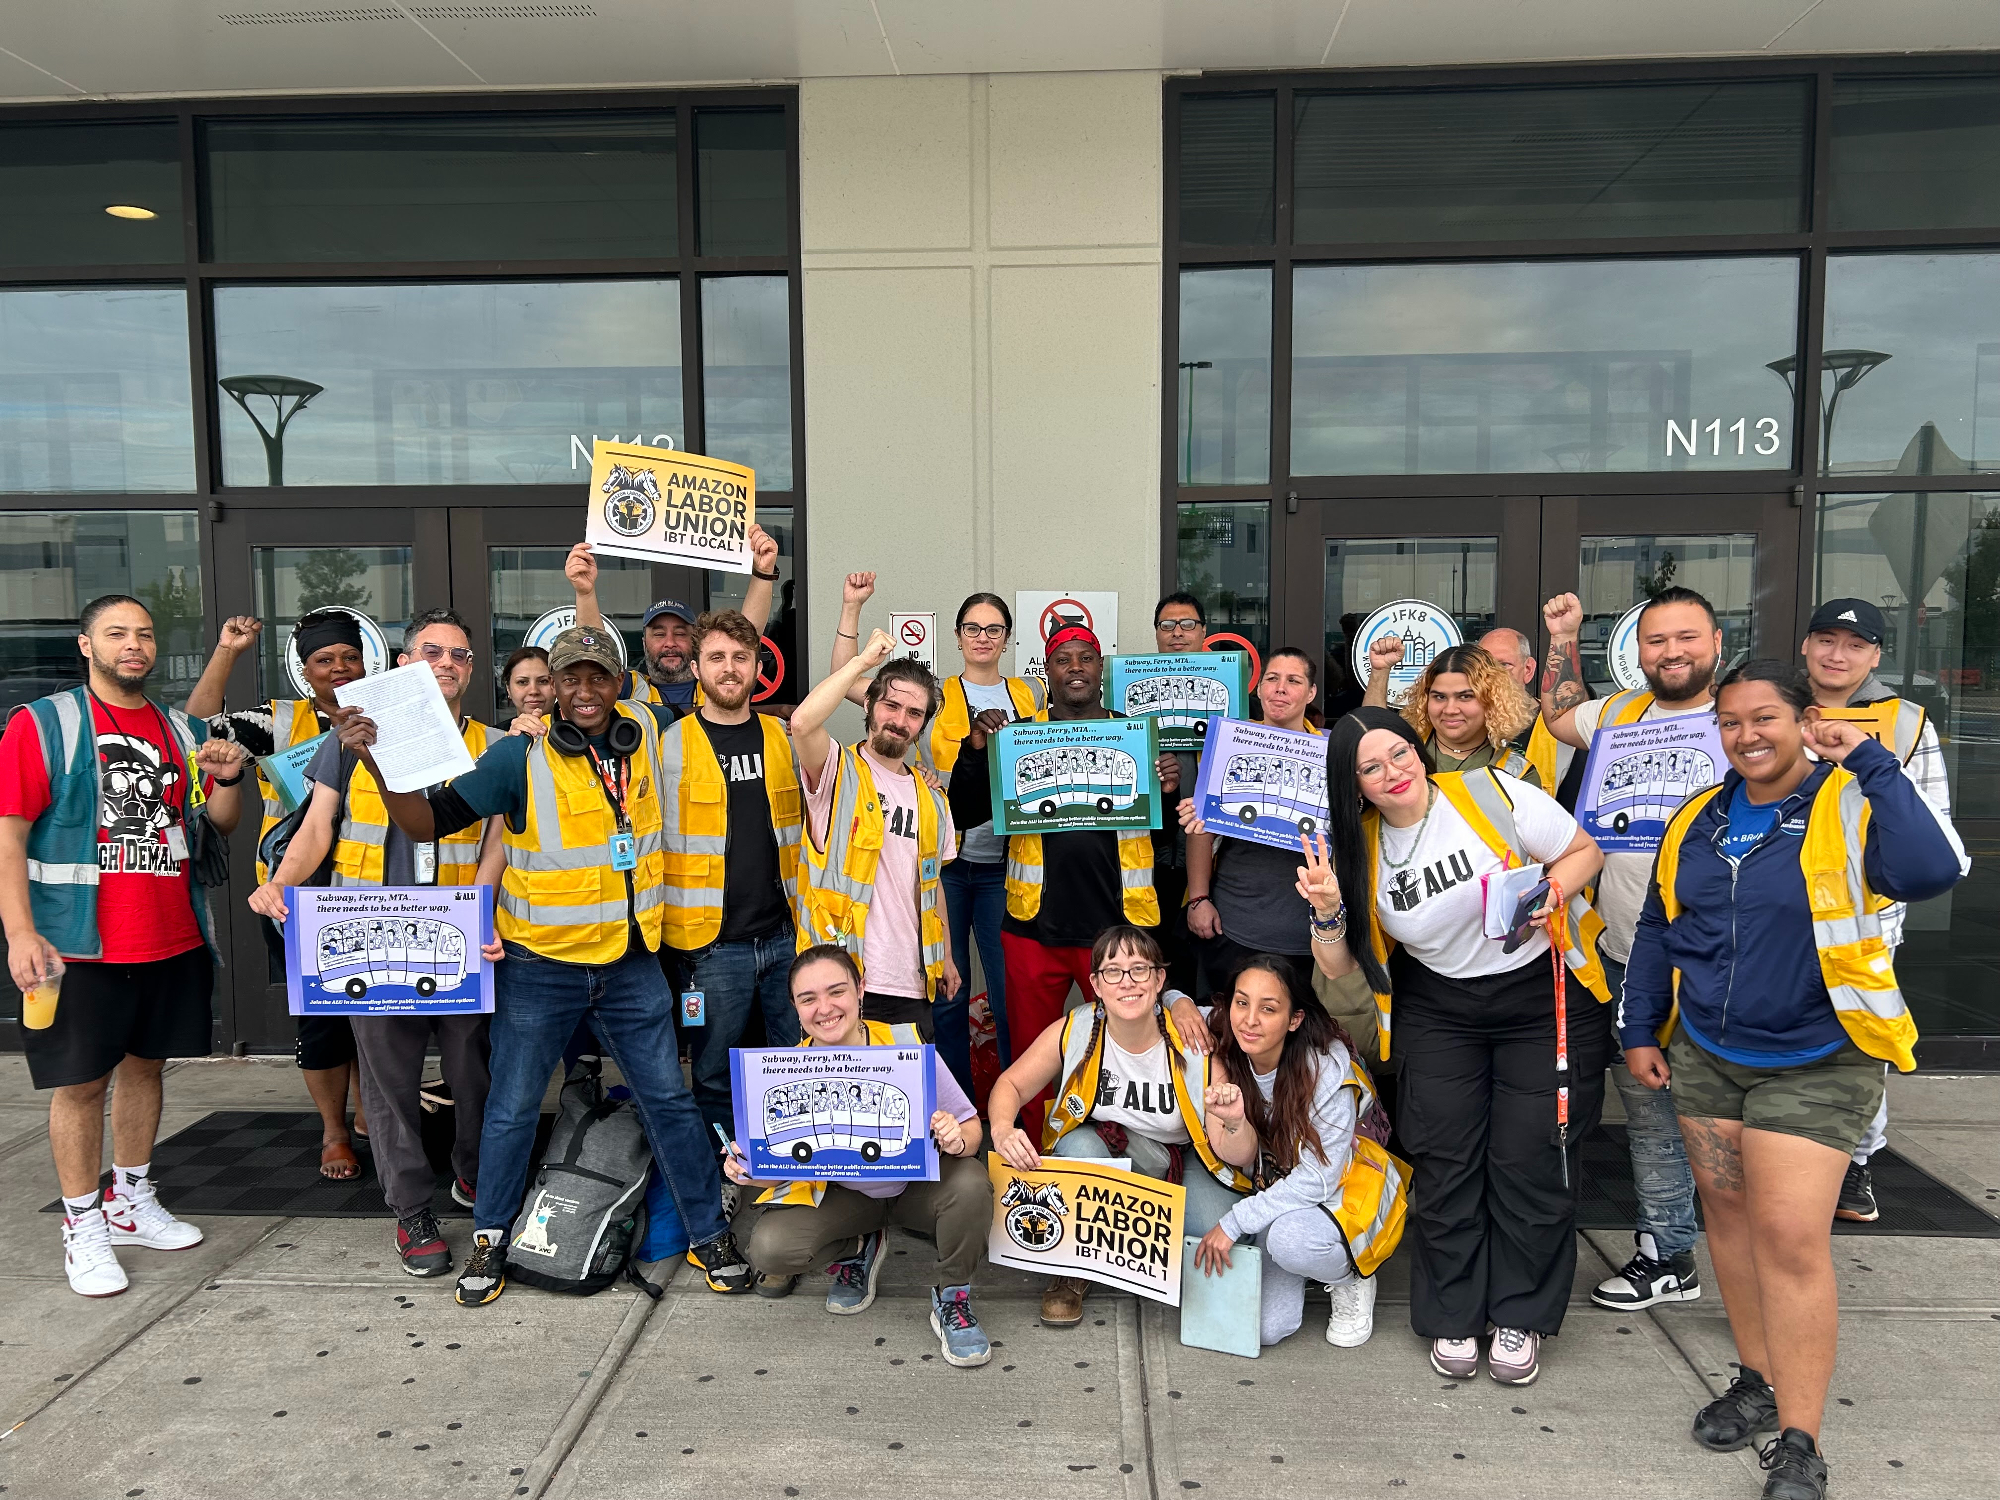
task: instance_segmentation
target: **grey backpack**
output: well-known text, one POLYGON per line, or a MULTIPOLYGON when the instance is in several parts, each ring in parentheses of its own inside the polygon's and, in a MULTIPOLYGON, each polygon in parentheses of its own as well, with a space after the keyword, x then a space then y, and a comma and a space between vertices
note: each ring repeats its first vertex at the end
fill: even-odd
POLYGON ((559 1110, 544 1153, 508 1238, 507 1273, 510 1278, 548 1291, 590 1296, 624 1275, 657 1300, 663 1292, 640 1275, 631 1254, 646 1230, 645 1190, 653 1156, 636 1108, 629 1098, 607 1098, 599 1071, 591 1063, 579 1063, 569 1074, 561 1092, 559 1110))

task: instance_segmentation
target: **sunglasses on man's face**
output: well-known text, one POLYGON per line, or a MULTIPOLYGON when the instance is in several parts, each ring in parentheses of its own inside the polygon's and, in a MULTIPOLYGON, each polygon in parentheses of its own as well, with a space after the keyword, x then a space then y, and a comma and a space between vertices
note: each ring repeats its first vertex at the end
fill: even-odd
POLYGON ((435 643, 427 642, 418 646, 418 652, 425 662, 435 665, 444 660, 447 656, 458 666, 470 666, 474 659, 474 654, 470 649, 459 647, 445 648, 435 643))

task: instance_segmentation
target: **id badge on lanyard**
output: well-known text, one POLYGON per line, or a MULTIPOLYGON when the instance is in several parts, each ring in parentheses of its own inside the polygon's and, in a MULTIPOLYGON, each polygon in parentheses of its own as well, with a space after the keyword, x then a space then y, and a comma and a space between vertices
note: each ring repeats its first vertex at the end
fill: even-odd
POLYGON ((435 885, 437 878, 437 844, 429 840, 413 844, 413 874, 417 885, 435 885))
POLYGON ((614 777, 592 751, 592 761, 616 817, 616 828, 610 840, 611 864, 615 872, 630 872, 636 869, 636 841, 624 804, 626 783, 629 772, 629 763, 620 760, 614 777))
POLYGON ((610 843, 612 858, 612 867, 615 871, 628 872, 636 869, 636 841, 633 833, 620 831, 613 834, 610 843))

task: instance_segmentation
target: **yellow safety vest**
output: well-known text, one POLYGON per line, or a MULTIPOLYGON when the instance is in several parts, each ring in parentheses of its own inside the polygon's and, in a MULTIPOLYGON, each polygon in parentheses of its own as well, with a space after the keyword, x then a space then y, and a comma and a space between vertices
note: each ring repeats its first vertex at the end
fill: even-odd
MULTIPOLYGON (((657 706, 665 706, 666 702, 655 684, 643 673, 634 669, 626 672, 626 690, 623 696, 625 700, 657 706)), ((693 706, 700 707, 705 701, 705 695, 697 682, 692 699, 693 706)))
MULTIPOLYGON (((1102 1002, 1096 1001, 1072 1009, 1064 1019, 1061 1037, 1062 1078, 1043 1127, 1041 1152, 1051 1154, 1062 1136, 1089 1120, 1096 1101, 1108 1017, 1102 1002)), ((1194 1149, 1215 1180, 1241 1194, 1251 1191, 1254 1185, 1247 1175, 1215 1155, 1206 1135, 1203 1114, 1203 1093, 1209 1082, 1209 1057, 1186 1046, 1164 1007, 1157 1007, 1155 1014, 1168 1047, 1169 1070, 1179 1111, 1194 1149)))
POLYGON ((569 756, 552 750, 545 735, 532 740, 526 756, 526 819, 520 834, 502 824, 506 863, 496 901, 496 934, 545 958, 575 964, 609 964, 626 955, 629 926, 636 921, 647 950, 658 950, 662 929, 662 799, 657 775, 661 738, 651 712, 619 702, 616 711, 640 725, 644 743, 631 758, 630 781, 624 796, 630 831, 635 841, 636 868, 629 872, 614 870, 612 842, 619 823, 590 756, 569 756))
POLYGON ((1599 720, 1600 728, 1639 722, 1655 701, 1655 695, 1646 689, 1626 689, 1607 699, 1599 720))
MULTIPOLYGON (((1405 1229, 1412 1167, 1374 1140, 1356 1132, 1348 1166, 1342 1175, 1336 1199, 1319 1205, 1341 1231, 1353 1262, 1362 1276, 1372 1275, 1394 1252, 1405 1229)), ((1349 1049, 1342 1047, 1344 1075, 1339 1086, 1356 1090, 1355 1117, 1357 1123, 1376 1094, 1372 1080, 1349 1049)))
MULTIPOLYGON (((1511 802, 1496 772, 1484 768, 1470 773, 1438 772, 1430 779, 1486 846, 1511 869, 1534 861, 1520 845, 1511 802)), ((1599 1003, 1608 1003, 1611 997, 1597 949, 1605 925, 1584 892, 1566 893, 1566 931, 1562 959, 1599 1003)), ((1380 813, 1371 806, 1363 814, 1366 866, 1372 875, 1379 867, 1380 813)), ((1382 1059, 1391 1057, 1391 994, 1376 992, 1375 997, 1382 1059)), ((1377 961, 1385 964, 1395 943, 1382 930, 1371 900, 1366 914, 1371 942, 1377 961)))
MULTIPOLYGON (((1822 977, 1841 1024, 1857 1047, 1907 1073, 1916 1070, 1913 1049, 1918 1034, 1893 972, 1893 951, 1885 944, 1880 913, 1894 903, 1869 887, 1864 864, 1865 839, 1872 812, 1857 779, 1835 766, 1814 796, 1801 845, 1800 861, 1809 900, 1822 977)), ((1691 796, 1670 819, 1656 858, 1655 875, 1666 919, 1671 923, 1682 911, 1676 888, 1681 843, 1696 816, 1722 789, 1720 783, 1691 796)), ((1663 1045, 1677 1017, 1677 1006, 1660 1032, 1663 1045)))
POLYGON ((1531 731, 1525 754, 1526 763, 1537 772, 1541 788, 1554 795, 1558 785, 1558 763, 1562 744, 1549 729, 1544 719, 1538 715, 1531 731))
MULTIPOLYGON (((333 886, 378 886, 384 883, 385 849, 390 820, 377 782, 364 764, 356 764, 344 797, 345 810, 333 852, 333 886)), ((483 820, 436 842, 436 886, 467 886, 475 883, 484 827, 483 820)), ((488 725, 466 717, 461 726, 462 738, 475 760, 487 750, 489 739, 488 725)))
MULTIPOLYGON (((925 742, 925 757, 948 786, 950 776, 971 728, 971 711, 962 676, 944 678, 940 686, 940 704, 925 742)), ((1040 709, 1038 685, 1033 679, 1008 676, 1002 679, 1014 708, 1016 718, 1032 719, 1040 709)))
POLYGON ((1906 765, 1919 747, 1921 735, 1927 719, 1926 711, 1916 703, 1895 696, 1863 705, 1853 706, 1855 711, 1890 714, 1892 742, 1885 745, 1906 765))
MULTIPOLYGON (((302 700, 271 700, 268 705, 272 721, 273 753, 281 752, 322 734, 315 699, 302 700)), ((265 836, 288 815, 260 766, 257 771, 257 784, 262 801, 263 815, 257 844, 261 849, 265 836)), ((254 863, 259 886, 267 883, 271 875, 266 864, 260 857, 254 863)))
MULTIPOLYGON (((1505 744, 1490 752, 1490 758, 1484 765, 1472 766, 1464 764, 1481 752, 1477 748, 1461 760, 1458 770, 1462 772, 1490 767, 1507 775, 1526 781, 1536 769, 1522 750, 1511 744, 1505 744)), ((1434 734, 1429 744, 1435 758, 1439 753, 1439 748, 1434 734)), ((1543 782, 1537 780, 1531 783, 1545 790, 1549 789, 1543 782)), ((1447 750, 1443 754, 1453 754, 1447 750)))
MULTIPOLYGON (((760 1204, 817 1207, 823 1200, 828 1184, 823 1181, 798 1180, 765 1188, 756 1201, 760 1204)), ((864 1045, 873 1046, 897 1045, 915 1047, 924 1045, 921 1037, 914 1025, 902 1024, 893 1025, 863 1020, 866 1039, 864 1045)), ((929 1122, 912 1120, 909 1125, 912 1133, 929 1130, 929 1122)), ((803 1048, 815 1045, 815 1040, 809 1036, 797 1044, 803 1048)))
MULTIPOLYGON (((665 940, 674 950, 691 951, 716 941, 722 928, 728 824, 728 785, 715 750, 696 715, 689 714, 659 736, 664 793, 662 799, 665 900, 665 940)), ((783 721, 762 714, 754 716, 762 729, 765 787, 787 907, 797 909, 799 848, 803 827, 803 800, 793 748, 783 721)))
MULTIPOLYGON (((1129 924, 1144 928, 1156 927, 1162 919, 1154 881, 1154 851, 1152 830, 1120 830, 1116 835, 1120 869, 1123 915, 1129 924)), ((1005 886, 1007 914, 1021 921, 1033 921, 1040 909, 1044 872, 1043 836, 1039 834, 1015 834, 1008 837, 1005 886)), ((1030 716, 1035 722, 1049 721, 1046 708, 1030 716)))
MULTIPOLYGON (((857 749, 842 748, 834 766, 835 783, 824 851, 817 847, 806 828, 799 873, 797 940, 800 951, 817 944, 833 944, 854 953, 865 969, 865 932, 887 821, 871 767, 857 749)), ((922 776, 911 775, 917 799, 919 873, 915 898, 919 912, 921 958, 932 996, 942 982, 947 940, 938 908, 942 814, 939 798, 922 776)))

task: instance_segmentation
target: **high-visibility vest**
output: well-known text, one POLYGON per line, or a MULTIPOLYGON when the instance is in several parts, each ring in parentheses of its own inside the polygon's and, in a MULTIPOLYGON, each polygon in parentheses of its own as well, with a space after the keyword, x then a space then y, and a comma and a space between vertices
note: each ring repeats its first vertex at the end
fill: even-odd
MULTIPOLYGON (((1509 742, 1493 750, 1487 766, 1517 779, 1525 780, 1528 771, 1535 769, 1523 751, 1509 742)), ((1460 771, 1482 769, 1486 766, 1469 767, 1460 764, 1460 771)), ((1437 741, 1434 734, 1430 744, 1435 756, 1437 748, 1437 741)), ((1469 759, 1479 752, 1475 749, 1464 758, 1469 759)), ((1537 782, 1542 789, 1549 790, 1546 784, 1537 782)))
MULTIPOLYGON (((924 742, 926 759, 947 785, 971 726, 971 708, 961 675, 944 678, 940 686, 940 704, 924 742)), ((1016 719, 1031 719, 1040 711, 1040 692, 1034 679, 1007 676, 1002 679, 1013 706, 1016 719)))
MULTIPOLYGON (((1430 780, 1494 855, 1512 869, 1535 861, 1520 845, 1511 802, 1495 770, 1484 768, 1471 772, 1439 772, 1430 780)), ((1605 925, 1584 892, 1578 891, 1565 895, 1566 928, 1562 956, 1566 965, 1599 1003, 1608 1003, 1611 997, 1597 947, 1605 925)), ((1373 886, 1373 873, 1379 869, 1380 841, 1380 813, 1371 806, 1363 814, 1365 855, 1373 886)), ((1375 996, 1382 1060, 1391 1058, 1391 994, 1379 991, 1375 996)), ((1385 965, 1395 942, 1383 932, 1371 900, 1365 916, 1376 960, 1385 965)))
MULTIPOLYGON (((799 1180, 772 1186, 760 1193, 757 1203, 783 1206, 819 1206, 828 1187, 825 1181, 799 1180)), ((862 1025, 866 1033, 866 1046, 897 1046, 922 1047, 922 1039, 915 1026, 907 1024, 890 1024, 863 1020, 862 1025)), ((912 1119, 907 1124, 912 1136, 929 1131, 929 1121, 912 1119)), ((805 1048, 815 1045, 814 1039, 807 1035, 798 1045, 805 1048)))
MULTIPOLYGON (((357 764, 345 790, 343 815, 333 853, 332 886, 378 886, 384 883, 385 849, 390 820, 379 786, 365 764, 357 764)), ((436 841, 436 886, 463 886, 475 883, 484 829, 484 820, 436 841)), ((489 741, 488 725, 466 717, 461 726, 462 739, 475 760, 486 751, 489 741)))
MULTIPOLYGON (((625 673, 625 683, 621 698, 628 701, 666 707, 666 701, 650 678, 635 668, 625 673)), ((697 682, 692 698, 692 706, 699 707, 705 702, 705 695, 697 682)))
POLYGON ((1899 697, 1890 697, 1854 707, 1878 711, 1885 709, 1893 709, 1892 728, 1893 743, 1888 746, 1900 762, 1907 765, 1919 746, 1922 732, 1927 720, 1927 713, 1921 705, 1899 697))
MULTIPOLYGON (((1840 1022, 1857 1048, 1906 1072, 1915 1071, 1913 1048, 1918 1034, 1893 972, 1893 951, 1885 942, 1880 912, 1895 903, 1873 891, 1866 877, 1864 854, 1871 809, 1856 777, 1834 766, 1814 796, 1800 852, 1822 977, 1840 1022)), ((1696 815, 1722 790, 1720 783, 1691 796, 1670 819, 1657 856, 1655 876, 1667 921, 1674 921, 1683 909, 1676 889, 1681 844, 1696 815)), ((1677 1016, 1677 1006, 1660 1032, 1663 1044, 1677 1016)))
POLYGON ((1608 727, 1639 722, 1655 701, 1655 696, 1651 691, 1643 689, 1623 690, 1607 699, 1599 720, 1600 727, 1608 727))
MULTIPOLYGON (((268 705, 272 722, 273 754, 291 748, 322 733, 315 699, 301 700, 271 700, 268 705)), ((259 849, 272 829, 288 815, 260 765, 257 769, 257 783, 262 802, 262 819, 258 841, 259 849)), ((254 862, 258 885, 267 884, 271 872, 260 857, 254 862)))
MULTIPOLYGON (((1162 919, 1154 881, 1154 850, 1152 830, 1141 829, 1116 832, 1123 914, 1129 924, 1144 928, 1156 927, 1162 919)), ((1037 834, 1016 834, 1008 837, 1005 884, 1007 914, 1021 921, 1032 921, 1040 910, 1044 873, 1043 835, 1037 834)), ((1046 708, 1031 716, 1034 721, 1049 721, 1046 708)))
POLYGON ((1560 779, 1558 772, 1559 758, 1562 744, 1549 729, 1544 718, 1538 716, 1532 728, 1524 754, 1527 764, 1537 771, 1541 788, 1554 796, 1560 779))
MULTIPOLYGON (((800 951, 817 944, 833 944, 853 953, 866 970, 865 931, 888 821, 871 766, 857 750, 848 746, 840 751, 833 770, 835 780, 824 851, 816 846, 807 828, 800 849, 797 938, 800 951)), ((942 982, 947 938, 938 908, 943 816, 939 798, 922 776, 911 775, 917 802, 918 887, 913 895, 919 914, 921 960, 932 995, 942 982)))
MULTIPOLYGON (((722 928, 728 825, 728 786, 719 759, 697 715, 689 714, 659 736, 662 775, 664 939, 674 949, 691 952, 716 940, 722 928)), ((793 748, 784 723, 772 716, 755 715, 762 730, 765 788, 786 906, 797 909, 799 849, 803 828, 803 800, 793 748)))
POLYGON ((618 702, 617 711, 640 726, 644 741, 632 758, 624 800, 637 863, 629 873, 613 869, 613 841, 618 821, 590 755, 568 756, 552 749, 546 736, 534 738, 526 754, 526 819, 521 833, 502 823, 506 863, 496 901, 496 935, 546 958, 574 964, 608 964, 626 955, 629 926, 636 921, 647 950, 658 950, 662 929, 662 799, 657 772, 661 739, 651 712, 618 702))
MULTIPOLYGON (((1088 1120, 1096 1103, 1108 1018, 1101 1000, 1071 1009, 1062 1024, 1060 1083, 1043 1127, 1041 1152, 1051 1154, 1062 1137, 1088 1120)), ((1217 1156, 1206 1138, 1202 1095, 1209 1082, 1209 1056, 1186 1046, 1165 1007, 1156 1007, 1155 1015, 1168 1049, 1168 1069, 1180 1115, 1196 1154, 1219 1183, 1241 1194, 1252 1190, 1253 1182, 1246 1174, 1217 1156)))

